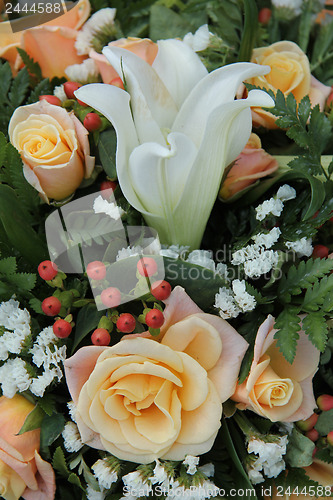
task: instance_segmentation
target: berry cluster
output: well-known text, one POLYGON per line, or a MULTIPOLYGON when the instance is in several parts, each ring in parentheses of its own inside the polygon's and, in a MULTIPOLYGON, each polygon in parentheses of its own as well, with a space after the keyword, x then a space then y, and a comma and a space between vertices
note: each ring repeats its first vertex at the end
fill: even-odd
MULTIPOLYGON (((320 417, 323 413, 330 412, 333 408, 333 396, 327 394, 323 394, 317 398, 317 402, 318 410, 314 413, 306 420, 298 421, 296 424, 299 429, 305 433, 305 436, 315 443, 320 449, 327 448, 333 452, 333 430, 330 431, 324 437, 322 431, 320 435, 320 429, 318 426, 319 433, 317 429, 317 424, 320 417)), ((314 456, 318 449, 317 446, 314 451, 314 456)), ((326 415, 328 416, 331 414, 329 413, 326 415)))

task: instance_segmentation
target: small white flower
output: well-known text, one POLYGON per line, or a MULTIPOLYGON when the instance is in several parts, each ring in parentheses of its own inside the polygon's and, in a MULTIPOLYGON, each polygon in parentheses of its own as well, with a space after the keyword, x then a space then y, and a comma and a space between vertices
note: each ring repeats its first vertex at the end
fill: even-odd
POLYGON ((54 368, 49 370, 44 371, 42 375, 38 376, 37 378, 33 378, 30 387, 30 391, 35 395, 39 397, 43 396, 46 389, 51 383, 57 379, 59 380, 58 374, 56 369, 54 368))
POLYGON ((4 326, 8 330, 12 330, 12 331, 21 329, 25 331, 30 330, 30 316, 29 312, 25 309, 23 310, 19 308, 19 303, 13 299, 6 302, 2 302, 0 305, 0 325, 4 326))
POLYGON ((108 464, 106 459, 99 459, 93 464, 92 469, 96 478, 97 478, 99 486, 102 488, 109 489, 113 483, 117 481, 118 477, 117 472, 112 470, 108 464))
POLYGON ((219 311, 220 316, 224 319, 236 318, 240 314, 241 310, 236 303, 233 294, 229 289, 225 287, 221 287, 218 292, 215 296, 215 302, 214 307, 220 310, 219 311))
POLYGON ((269 478, 277 477, 286 467, 285 461, 281 459, 281 460, 271 464, 269 463, 267 464, 263 463, 264 467, 263 468, 265 476, 269 478))
MULTIPOLYGON (((290 186, 286 184, 285 184, 278 189, 276 196, 282 201, 288 201, 296 198, 296 190, 290 186)), ((302 2, 302 0, 299 1, 302 2)))
POLYGON ((25 361, 18 357, 16 358, 7 360, 0 368, 0 380, 1 388, 3 395, 8 398, 12 398, 17 392, 23 392, 29 389, 31 382, 31 378, 27 370, 25 361))
POLYGON ((183 41, 185 43, 190 47, 196 52, 198 52, 206 49, 209 45, 211 34, 209 31, 207 23, 198 28, 194 35, 190 32, 184 36, 183 41))
POLYGON ((240 308, 244 312, 252 311, 256 306, 256 302, 255 298, 246 291, 246 287, 244 279, 241 281, 237 279, 232 282, 232 286, 235 300, 240 308))
POLYGON ((186 466, 187 466, 187 473, 191 475, 195 474, 196 470, 197 472, 197 467, 196 467, 199 463, 199 457, 194 456, 190 455, 187 455, 185 459, 182 463, 186 466))
POLYGON ((116 13, 116 9, 109 8, 99 9, 96 13, 94 13, 78 33, 75 43, 75 47, 77 51, 78 55, 84 55, 88 54, 92 48, 92 42, 93 38, 98 31, 102 31, 106 26, 114 25, 114 20, 116 13))
POLYGON ((203 250, 194 250, 189 254, 187 259, 186 261, 214 271, 215 271, 215 263, 211 257, 212 257, 212 253, 211 251, 203 250))
POLYGON ((153 471, 153 476, 149 477, 149 481, 150 480, 152 484, 163 483, 167 481, 168 479, 168 475, 163 465, 157 460, 155 462, 155 467, 153 471))
POLYGON ((51 344, 53 344, 59 341, 59 340, 56 336, 53 331, 53 329, 50 325, 49 327, 44 328, 38 335, 36 339, 35 344, 37 343, 40 346, 47 346, 51 344))
POLYGON ((260 233, 256 235, 252 238, 257 245, 265 247, 266 249, 270 249, 278 240, 280 235, 281 235, 281 230, 277 227, 273 227, 272 230, 267 233, 260 233))
POLYGON ((297 16, 301 14, 301 9, 303 1, 304 0, 272 0, 272 3, 276 9, 288 9, 288 13, 289 12, 295 16, 297 16))
POLYGON ((86 492, 87 500, 104 500, 105 496, 104 490, 99 492, 95 490, 89 485, 88 485, 86 489, 86 492))
POLYGON ((268 200, 266 200, 261 204, 256 207, 256 219, 260 221, 264 220, 267 216, 271 214, 276 216, 280 216, 282 212, 284 207, 283 203, 281 199, 272 197, 268 200))
POLYGON ((139 471, 134 471, 122 477, 123 482, 128 491, 139 491, 143 494, 139 496, 144 496, 150 494, 148 493, 152 491, 150 484, 146 483, 143 482, 142 477, 139 471))
POLYGON ((312 239, 310 238, 303 237, 302 239, 294 241, 287 241, 285 244, 287 248, 292 250, 296 252, 298 257, 300 257, 304 256, 309 257, 312 255, 313 249, 312 243, 312 239))
POLYGON ((224 263, 221 262, 216 265, 216 273, 221 277, 228 282, 230 281, 230 278, 228 276, 228 266, 224 263))
POLYGON ((113 202, 109 202, 106 200, 100 195, 94 200, 93 208, 95 213, 104 213, 107 215, 109 215, 112 219, 116 220, 120 219, 123 214, 124 214, 124 210, 123 210, 114 203, 113 202))
POLYGON ((71 419, 72 419, 72 421, 76 423, 76 414, 77 408, 74 402, 73 401, 69 401, 67 404, 67 405, 71 419))
POLYGON ((63 84, 59 86, 57 86, 55 87, 53 92, 56 97, 62 102, 66 101, 68 98, 64 90, 64 86, 63 84))
POLYGON ((75 452, 79 451, 82 447, 83 445, 79 431, 77 425, 73 422, 67 422, 62 433, 62 436, 64 440, 64 446, 68 452, 75 452))
POLYGON ((252 468, 248 471, 248 475, 250 480, 252 484, 259 484, 265 481, 264 477, 263 476, 260 472, 255 469, 252 469, 252 468))
POLYGON ((68 66, 65 70, 65 73, 69 80, 81 83, 82 84, 92 83, 100 81, 98 68, 94 60, 90 58, 86 58, 81 64, 76 64, 68 66))
POLYGON ((249 453, 253 453, 259 456, 257 460, 251 463, 252 475, 252 483, 257 475, 258 483, 263 481, 259 481, 261 474, 258 473, 263 470, 265 476, 270 478, 278 476, 285 467, 285 463, 282 457, 286 454, 288 440, 288 436, 284 435, 273 441, 264 441, 255 437, 250 438, 247 449, 249 453))

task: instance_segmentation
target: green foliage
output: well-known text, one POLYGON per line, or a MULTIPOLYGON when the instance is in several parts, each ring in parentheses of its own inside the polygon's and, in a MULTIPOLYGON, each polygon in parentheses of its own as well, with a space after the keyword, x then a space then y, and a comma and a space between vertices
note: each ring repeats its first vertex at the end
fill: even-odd
POLYGON ((333 409, 330 410, 321 412, 316 423, 315 428, 321 436, 327 436, 327 434, 333 430, 333 409))
POLYGON ((41 69, 38 63, 33 60, 23 49, 19 48, 17 48, 17 50, 30 75, 32 77, 33 81, 34 84, 39 83, 42 79, 42 74, 41 69))
POLYGON ((99 135, 98 150, 101 162, 104 170, 107 175, 111 180, 117 180, 116 163, 116 150, 117 142, 115 130, 113 128, 104 131, 99 135))
POLYGON ((46 415, 43 420, 41 426, 41 431, 40 438, 41 448, 44 450, 54 442, 60 435, 64 427, 65 423, 65 419, 63 415, 59 413, 54 413, 51 415, 46 415))
POLYGON ((59 447, 61 446, 57 447, 54 453, 52 461, 52 467, 62 476, 66 478, 69 476, 70 472, 67 466, 67 465, 64 453, 61 447, 59 447))
POLYGON ((302 310, 305 312, 309 312, 318 311, 321 306, 323 307, 325 302, 328 311, 326 312, 330 312, 331 300, 327 301, 326 297, 330 297, 333 292, 333 274, 329 275, 331 276, 326 276, 321 279, 317 281, 311 289, 307 289, 302 305, 302 310))
POLYGON ((31 93, 26 102, 28 104, 30 104, 38 101, 40 95, 47 95, 52 94, 52 91, 49 79, 43 79, 35 86, 31 92, 31 93))
POLYGON ((16 257, 8 257, 6 258, 0 259, 0 300, 9 300, 14 293, 18 296, 22 295, 24 296, 28 294, 34 288, 36 281, 36 275, 27 273, 18 273, 17 268, 16 257))
POLYGON ((311 465, 313 459, 312 455, 315 448, 315 444, 298 430, 294 427, 292 432, 288 440, 287 452, 285 458, 291 467, 305 467, 311 465))
POLYGON ((16 78, 12 80, 12 75, 10 66, 8 62, 4 63, 0 61, 0 131, 7 133, 8 124, 11 116, 16 108, 22 104, 28 91, 29 83, 29 75, 26 68, 20 70, 16 78))
POLYGON ((306 315, 302 322, 303 329, 310 339, 313 344, 319 351, 324 352, 327 340, 328 334, 328 328, 324 313, 322 312, 313 312, 313 313, 306 315))
POLYGON ((93 330, 98 327, 99 322, 104 313, 103 311, 98 311, 95 304, 88 304, 79 311, 76 322, 75 333, 73 347, 73 351, 86 336, 93 330))
POLYGON ((242 35, 239 53, 238 61, 250 61, 255 44, 258 27, 258 9, 255 0, 244 0, 244 14, 245 20, 242 35))
POLYGON ((277 346, 284 356, 289 363, 292 363, 296 353, 297 342, 299 338, 300 322, 299 312, 299 308, 292 306, 287 306, 279 315, 276 320, 275 327, 278 331, 275 333, 274 338, 277 339, 277 346))
POLYGON ((45 414, 44 412, 39 405, 36 405, 34 409, 28 414, 25 420, 23 425, 20 430, 18 434, 20 435, 24 433, 35 429, 39 429, 41 426, 45 414))

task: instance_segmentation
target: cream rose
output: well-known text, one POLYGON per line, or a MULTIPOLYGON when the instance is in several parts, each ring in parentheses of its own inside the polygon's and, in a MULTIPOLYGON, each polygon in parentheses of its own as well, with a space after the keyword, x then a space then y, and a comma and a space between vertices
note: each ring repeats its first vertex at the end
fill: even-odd
MULTIPOLYGON (((281 90, 285 96, 292 93, 298 103, 304 96, 309 95, 312 105, 319 104, 322 110, 330 91, 330 87, 324 85, 313 77, 310 72, 310 67, 308 58, 298 45, 290 41, 281 41, 266 47, 255 48, 250 62, 271 67, 270 73, 249 79, 248 83, 274 91, 281 90)), ((270 113, 259 108, 253 108, 253 123, 258 126, 261 125, 268 128, 276 128, 275 122, 276 118, 270 113)))
POLYGON ((11 143, 17 148, 21 155, 23 163, 23 171, 26 179, 41 195, 46 202, 50 198, 61 200, 67 197, 77 189, 84 178, 89 178, 93 170, 95 159, 89 155, 88 132, 76 117, 73 112, 69 113, 63 108, 49 104, 45 99, 36 103, 20 107, 16 109, 9 123, 9 135, 11 143))
POLYGON ((40 429, 31 431, 18 435, 27 415, 34 409, 34 405, 20 395, 16 395, 11 399, 4 397, 0 397, 0 496, 7 500, 14 500, 18 499, 22 496, 25 500, 53 500, 55 493, 55 476, 51 465, 43 460, 38 453, 40 444, 40 429))
POLYGON ((146 333, 142 335, 129 335, 112 347, 84 347, 65 362, 65 372, 67 384, 74 402, 77 406, 76 418, 83 442, 94 448, 106 450, 121 459, 148 464, 158 458, 174 460, 183 460, 186 454, 197 455, 207 452, 212 446, 220 425, 222 403, 232 395, 235 389, 240 365, 247 347, 246 341, 225 321, 218 317, 203 313, 180 287, 176 287, 166 302, 165 323, 159 342, 146 333))
POLYGON ((292 422, 308 418, 316 407, 312 385, 312 379, 318 368, 320 353, 313 345, 302 329, 299 333, 296 356, 292 364, 287 362, 278 348, 274 336, 277 330, 273 328, 275 320, 271 315, 264 322, 259 328, 254 346, 254 357, 248 377, 237 389, 232 399, 240 403, 239 408, 244 409, 250 409, 262 416, 272 421, 287 421, 292 422))

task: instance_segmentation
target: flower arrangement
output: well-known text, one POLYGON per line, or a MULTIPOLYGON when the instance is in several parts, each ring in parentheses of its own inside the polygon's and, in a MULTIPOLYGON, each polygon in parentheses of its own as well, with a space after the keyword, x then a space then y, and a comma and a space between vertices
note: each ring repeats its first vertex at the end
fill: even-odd
POLYGON ((157 1, 80 0, 76 3, 23 3, 5 3, 0 17, 0 497, 9 500, 70 500, 206 498, 330 498, 333 493, 333 156, 333 13, 331 0, 157 1))

